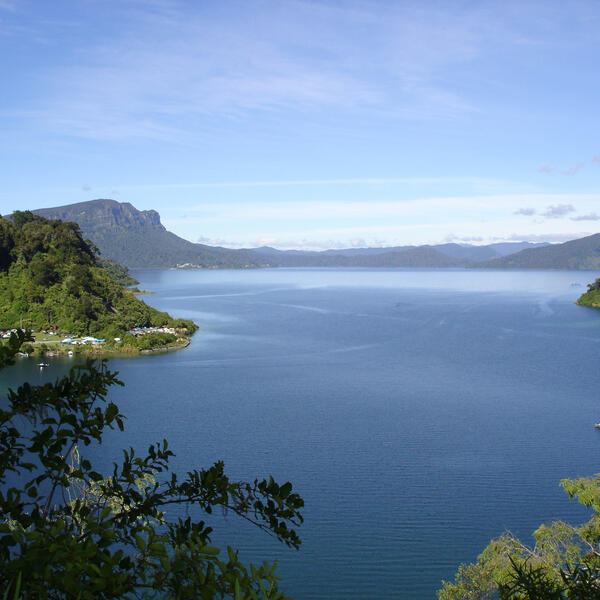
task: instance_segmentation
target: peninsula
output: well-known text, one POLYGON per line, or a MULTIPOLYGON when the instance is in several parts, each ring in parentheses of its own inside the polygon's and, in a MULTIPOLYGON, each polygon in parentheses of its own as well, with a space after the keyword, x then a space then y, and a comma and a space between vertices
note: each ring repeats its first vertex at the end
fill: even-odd
POLYGON ((189 343, 189 337, 197 328, 193 321, 173 318, 168 314, 154 309, 136 297, 136 291, 125 287, 135 282, 123 267, 98 258, 98 250, 92 243, 84 239, 76 223, 50 220, 27 211, 16 212, 8 219, 0 217, 0 336, 9 337, 11 330, 18 328, 34 330, 35 343, 24 348, 24 352, 53 353, 132 354, 183 347, 189 343))

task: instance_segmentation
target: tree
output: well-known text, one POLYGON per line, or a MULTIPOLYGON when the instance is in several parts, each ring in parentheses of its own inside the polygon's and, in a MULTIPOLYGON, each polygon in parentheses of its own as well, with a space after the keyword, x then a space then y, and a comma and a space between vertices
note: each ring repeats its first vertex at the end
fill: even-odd
POLYGON ((437 597, 441 600, 483 600, 495 598, 502 600, 600 600, 600 475, 591 477, 561 480, 561 485, 569 495, 593 511, 590 519, 582 525, 573 525, 560 521, 542 525, 534 532, 535 546, 529 547, 509 532, 492 541, 473 564, 460 566, 453 583, 445 582, 437 597))
POLYGON ((12 228, 9 222, 0 217, 0 271, 5 270, 11 265, 11 258, 10 254, 14 246, 14 241, 12 233, 12 228))
MULTIPOLYGON (((99 474, 85 455, 84 447, 101 441, 106 428, 123 430, 123 416, 114 403, 105 401, 109 387, 122 384, 104 363, 87 362, 53 384, 23 386, 8 392, 8 408, 0 411, 0 589, 21 594, 21 598, 76 598, 83 600, 118 598, 225 598, 282 599, 274 565, 245 566, 229 546, 224 557, 210 543, 212 530, 203 521, 168 518, 167 508, 184 503, 210 515, 217 508, 233 512, 296 549, 301 542, 294 528, 301 524, 303 501, 289 482, 279 486, 272 478, 247 482, 230 481, 220 461, 207 469, 189 471, 183 479, 167 472, 172 454, 165 440, 150 447, 145 455, 138 455, 132 448, 125 450, 122 465, 115 464, 111 474, 99 474)), ((0 369, 13 362, 13 357, 28 337, 19 330, 0 350, 0 369)))

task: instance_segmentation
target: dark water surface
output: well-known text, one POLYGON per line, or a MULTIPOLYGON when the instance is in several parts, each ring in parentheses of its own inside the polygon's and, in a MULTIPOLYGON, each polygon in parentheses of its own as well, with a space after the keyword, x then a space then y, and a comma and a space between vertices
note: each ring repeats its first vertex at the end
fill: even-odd
MULTIPOLYGON (((181 471, 223 458, 231 475, 245 480, 271 474, 282 482, 289 479, 306 502, 301 551, 288 550, 232 516, 216 520, 219 544, 234 540, 246 560, 278 559, 284 586, 295 599, 433 599, 442 579, 451 578, 460 562, 473 560, 490 538, 509 528, 525 538, 543 521, 554 519, 583 520, 587 514, 557 486, 560 479, 599 472, 600 434, 592 425, 600 419, 599 388, 600 312, 575 306, 574 301, 598 274, 587 272, 511 272, 408 270, 289 270, 257 271, 148 271, 134 273, 143 288, 157 292, 143 300, 175 316, 194 319, 201 327, 189 348, 179 353, 110 361, 127 386, 111 394, 128 417, 125 434, 110 434, 95 459, 106 464, 119 457, 119 448, 130 445, 141 449, 165 436, 177 455, 173 465, 181 471)), ((53 378, 66 368, 67 359, 51 360, 52 367, 40 375, 27 359, 2 374, 4 387, 26 377, 53 378)))

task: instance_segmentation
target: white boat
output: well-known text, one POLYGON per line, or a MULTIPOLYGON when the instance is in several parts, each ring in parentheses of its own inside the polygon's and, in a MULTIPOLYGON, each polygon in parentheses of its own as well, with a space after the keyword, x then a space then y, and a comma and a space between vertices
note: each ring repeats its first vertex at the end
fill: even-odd
POLYGON ((51 366, 47 363, 39 363, 36 365, 40 367, 41 368, 47 367, 51 366))
POLYGON ((595 423, 594 427, 598 429, 600 429, 600 421, 599 423, 595 423))

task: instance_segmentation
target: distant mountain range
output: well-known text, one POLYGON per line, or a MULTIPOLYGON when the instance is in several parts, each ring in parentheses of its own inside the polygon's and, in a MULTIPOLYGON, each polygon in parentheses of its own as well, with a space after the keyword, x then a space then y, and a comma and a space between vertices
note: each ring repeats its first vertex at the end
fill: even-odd
POLYGON ((600 233, 561 244, 519 242, 499 243, 482 246, 450 243, 435 245, 337 249, 321 251, 283 250, 267 247, 238 250, 193 243, 179 237, 165 229, 156 210, 140 211, 128 203, 121 203, 108 199, 99 199, 86 202, 31 211, 45 217, 78 223, 84 236, 94 242, 103 256, 131 268, 248 268, 271 267, 357 267, 452 268, 467 267, 509 269, 600 269, 600 233))
POLYGON ((444 268, 473 266, 482 262, 516 253, 524 249, 534 249, 546 247, 547 243, 514 242, 516 243, 498 243, 484 246, 462 245, 451 243, 436 245, 384 247, 370 248, 355 248, 315 252, 294 250, 281 251, 270 247, 262 247, 248 250, 257 256, 261 262, 273 266, 297 267, 301 266, 330 267, 397 267, 444 268))

